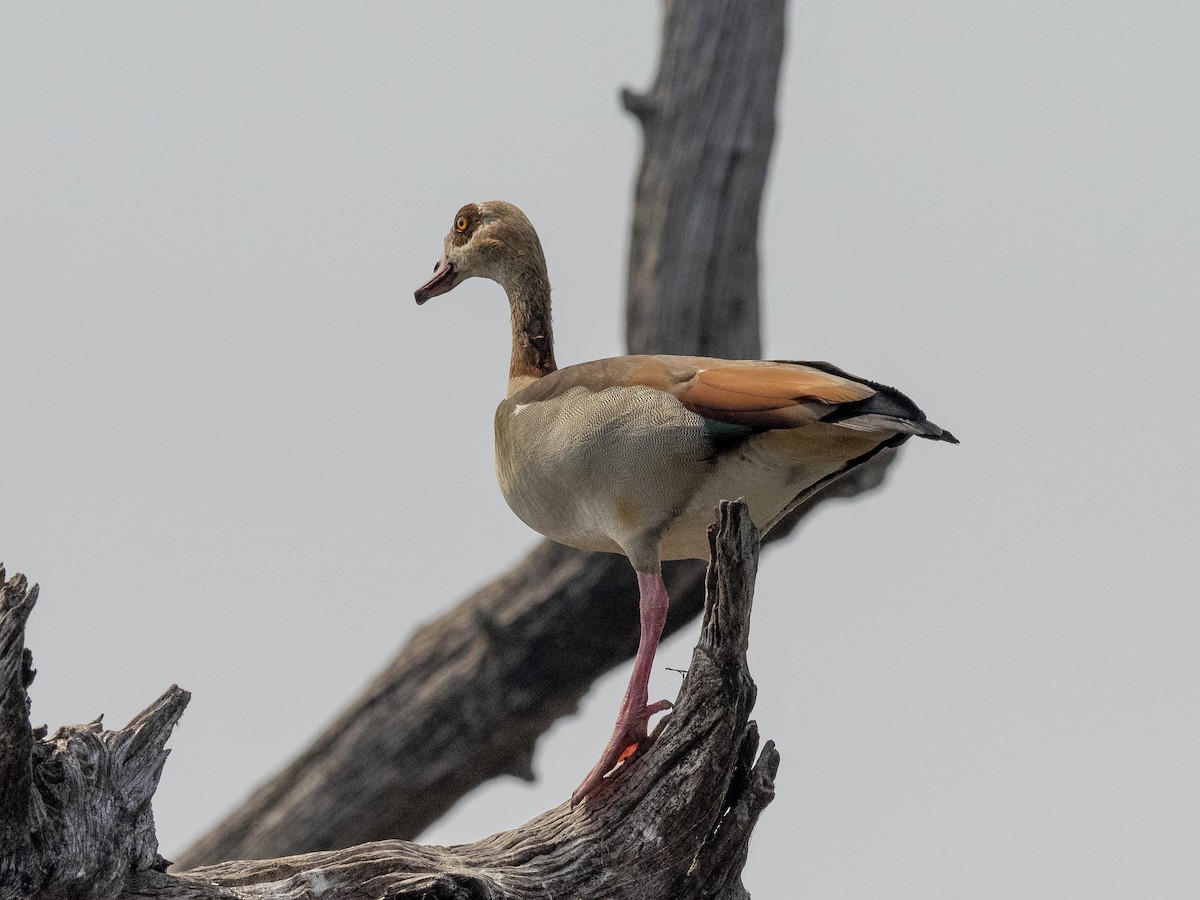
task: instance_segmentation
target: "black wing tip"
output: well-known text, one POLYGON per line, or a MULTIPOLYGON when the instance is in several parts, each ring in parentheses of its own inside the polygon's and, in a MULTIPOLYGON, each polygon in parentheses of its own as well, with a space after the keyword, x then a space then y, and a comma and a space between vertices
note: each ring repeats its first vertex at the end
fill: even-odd
POLYGON ((843 423, 858 416, 874 414, 907 423, 911 428, 907 432, 923 438, 957 444, 961 442, 950 432, 927 420, 924 413, 907 395, 895 388, 854 375, 825 361, 790 361, 795 364, 808 366, 838 376, 867 385, 877 391, 874 395, 863 400, 840 404, 821 420, 833 424, 843 423))
POLYGON ((925 422, 929 427, 930 431, 919 436, 929 439, 942 441, 957 445, 961 442, 949 431, 941 428, 929 422, 925 422))

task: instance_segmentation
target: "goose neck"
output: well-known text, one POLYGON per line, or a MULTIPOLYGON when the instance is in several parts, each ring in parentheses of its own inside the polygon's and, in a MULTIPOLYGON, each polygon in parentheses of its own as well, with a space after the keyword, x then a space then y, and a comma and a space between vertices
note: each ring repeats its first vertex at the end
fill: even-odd
POLYGON ((550 287, 545 273, 526 270, 508 282, 505 286, 510 302, 513 337, 509 379, 531 376, 537 378, 557 370, 554 354, 550 304, 550 287))

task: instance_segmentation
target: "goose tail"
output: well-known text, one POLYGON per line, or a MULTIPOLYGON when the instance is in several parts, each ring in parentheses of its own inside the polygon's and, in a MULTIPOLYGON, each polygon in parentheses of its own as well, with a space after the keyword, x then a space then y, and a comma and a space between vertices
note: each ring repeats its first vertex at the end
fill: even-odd
POLYGON ((873 388, 876 393, 864 399, 840 404, 823 417, 822 421, 853 430, 877 432, 888 431, 956 444, 960 441, 949 431, 930 421, 922 410, 907 396, 895 388, 851 375, 827 363, 804 363, 831 373, 856 380, 873 388))

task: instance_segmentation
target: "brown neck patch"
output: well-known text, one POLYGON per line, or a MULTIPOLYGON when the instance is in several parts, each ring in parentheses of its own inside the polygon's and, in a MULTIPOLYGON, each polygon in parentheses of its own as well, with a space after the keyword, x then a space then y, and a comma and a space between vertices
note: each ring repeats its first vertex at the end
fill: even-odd
POLYGON ((510 377, 525 376, 541 377, 556 370, 551 319, 549 282, 544 270, 534 271, 527 269, 509 285, 509 297, 511 310, 513 335, 510 377))

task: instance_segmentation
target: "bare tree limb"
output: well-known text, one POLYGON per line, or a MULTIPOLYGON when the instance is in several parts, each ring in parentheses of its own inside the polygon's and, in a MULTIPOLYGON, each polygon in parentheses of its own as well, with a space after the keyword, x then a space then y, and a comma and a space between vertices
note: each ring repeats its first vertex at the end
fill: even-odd
POLYGON ((761 352, 758 287, 758 229, 761 200, 775 129, 774 109, 783 50, 784 0, 757 2, 668 3, 659 70, 653 87, 643 95, 624 90, 623 103, 641 122, 645 144, 633 211, 626 315, 629 352, 756 358, 761 352))
MULTIPOLYGON (((597 558, 546 541, 522 564, 416 634, 399 657, 310 749, 250 799, 237 816, 238 831, 225 834, 202 858, 263 857, 363 842, 394 834, 415 835, 464 792, 502 772, 531 779, 532 752, 536 738, 560 716, 573 709, 597 672, 616 664, 636 647, 637 633, 627 635, 628 647, 602 639, 609 629, 624 633, 622 617, 637 621, 637 599, 627 561, 617 556, 597 558), (595 636, 580 638, 578 622, 590 620, 595 636)), ((700 597, 701 567, 687 567, 671 581, 683 592, 700 597)), ((686 611, 681 607, 674 618, 677 624, 686 611)), ((181 864, 201 855, 194 850, 181 864)))

